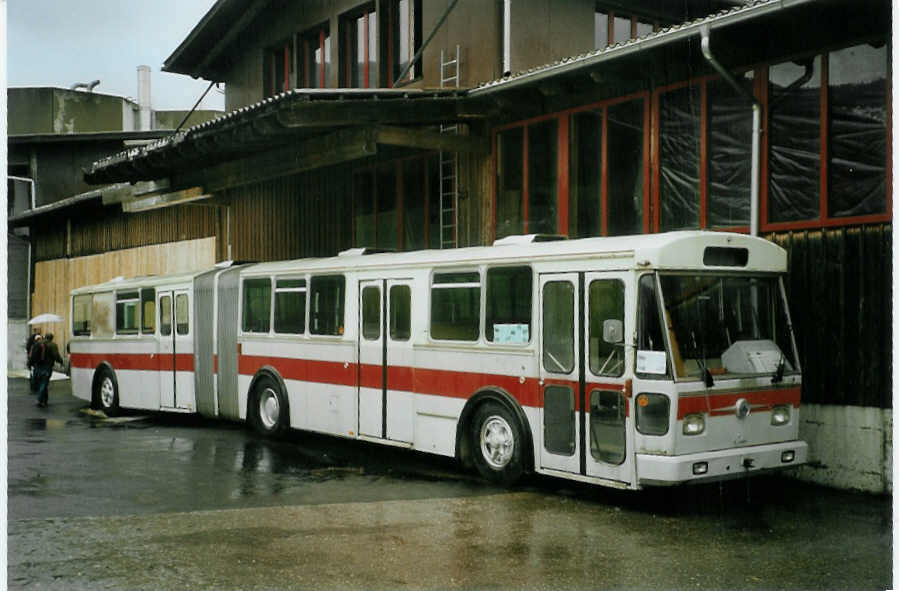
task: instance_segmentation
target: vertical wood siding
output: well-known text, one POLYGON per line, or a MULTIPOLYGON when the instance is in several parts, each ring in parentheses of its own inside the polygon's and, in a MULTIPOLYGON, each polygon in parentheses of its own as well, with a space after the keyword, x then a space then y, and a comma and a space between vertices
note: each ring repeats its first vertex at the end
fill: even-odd
POLYGON ((788 250, 790 272, 786 284, 803 372, 803 402, 889 408, 892 402, 891 361, 892 333, 892 284, 891 225, 879 225, 823 230, 796 231, 771 234, 768 238, 788 250))

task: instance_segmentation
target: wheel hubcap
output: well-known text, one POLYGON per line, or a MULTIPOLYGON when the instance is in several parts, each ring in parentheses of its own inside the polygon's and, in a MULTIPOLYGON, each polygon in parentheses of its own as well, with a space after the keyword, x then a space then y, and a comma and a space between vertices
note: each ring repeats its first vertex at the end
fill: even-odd
POLYGON ((115 389, 111 378, 106 377, 102 380, 100 394, 101 402, 104 407, 109 408, 113 406, 115 398, 115 389))
POLYGON ((510 462, 514 449, 514 436, 511 428, 506 420, 498 416, 492 416, 485 421, 480 432, 480 444, 482 456, 490 467, 496 470, 501 470, 510 462))
POLYGON ((259 409, 259 415, 262 423, 268 430, 274 427, 278 424, 280 413, 280 407, 277 395, 271 388, 266 388, 260 396, 259 409))

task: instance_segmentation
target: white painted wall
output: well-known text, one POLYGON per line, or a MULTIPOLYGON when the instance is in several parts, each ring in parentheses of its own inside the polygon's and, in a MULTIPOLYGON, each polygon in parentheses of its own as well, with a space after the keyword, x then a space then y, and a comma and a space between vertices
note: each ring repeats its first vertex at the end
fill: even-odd
POLYGON ((797 475, 799 479, 837 488, 858 490, 876 493, 892 493, 892 409, 852 406, 823 405, 803 403, 800 410, 800 424, 799 437, 809 444, 809 463, 798 470, 797 475))
POLYGON ((25 369, 27 361, 24 347, 28 334, 28 327, 26 319, 9 319, 7 326, 7 352, 8 350, 7 365, 8 369, 13 370, 25 369))

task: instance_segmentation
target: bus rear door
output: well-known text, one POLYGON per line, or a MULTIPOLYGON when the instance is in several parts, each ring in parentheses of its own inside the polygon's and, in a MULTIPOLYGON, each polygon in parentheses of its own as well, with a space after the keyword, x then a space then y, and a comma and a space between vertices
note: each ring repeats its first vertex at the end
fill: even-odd
POLYGON ((540 468, 601 478, 619 486, 630 486, 633 481, 633 430, 630 403, 626 390, 627 360, 624 319, 627 297, 625 275, 612 273, 560 273, 540 275, 541 341, 540 347, 541 437, 540 468))
POLYGON ((359 308, 360 312, 359 333, 359 435, 406 443, 412 442, 414 409, 412 386, 413 351, 411 345, 411 282, 407 280, 360 281, 359 308))

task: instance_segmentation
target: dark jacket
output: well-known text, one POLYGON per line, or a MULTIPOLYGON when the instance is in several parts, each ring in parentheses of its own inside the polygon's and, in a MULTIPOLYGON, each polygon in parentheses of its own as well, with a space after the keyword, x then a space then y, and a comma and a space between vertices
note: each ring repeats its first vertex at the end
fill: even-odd
POLYGON ((43 341, 33 346, 29 362, 34 366, 51 372, 55 362, 62 364, 63 361, 59 353, 58 347, 54 341, 43 341))

